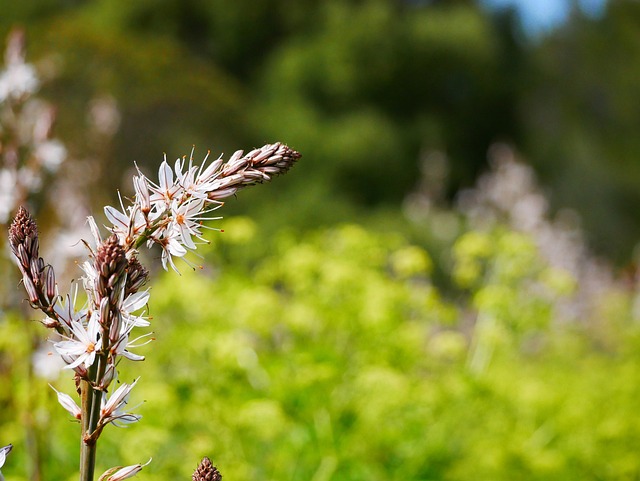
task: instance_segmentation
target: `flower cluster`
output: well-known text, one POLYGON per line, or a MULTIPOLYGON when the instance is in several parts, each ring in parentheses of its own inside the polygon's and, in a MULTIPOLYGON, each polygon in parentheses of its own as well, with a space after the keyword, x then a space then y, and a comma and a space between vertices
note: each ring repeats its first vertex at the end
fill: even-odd
POLYGON ((193 164, 193 152, 188 161, 184 158, 176 160, 173 168, 164 160, 159 168, 157 184, 139 172, 134 178, 135 200, 131 206, 119 210, 110 206, 105 207, 105 214, 113 225, 111 229, 125 249, 136 249, 145 242, 150 246, 157 243, 162 249, 162 265, 166 269, 170 266, 177 271, 173 258, 186 256, 187 252, 195 250, 197 242, 206 242, 203 236, 203 222, 220 218, 207 215, 224 204, 220 200, 234 195, 242 188, 270 180, 273 176, 285 173, 300 157, 299 153, 280 143, 269 144, 245 154, 242 150, 236 151, 225 164, 221 156, 207 166, 208 153, 201 167, 193 164))
MULTIPOLYGON (((157 243, 162 249, 162 265, 177 270, 173 258, 182 258, 205 240, 203 236, 204 221, 219 219, 208 214, 222 206, 221 199, 233 195, 242 188, 269 180, 274 176, 286 172, 300 157, 299 153, 279 142, 248 152, 236 151, 227 163, 220 157, 208 165, 196 166, 193 157, 178 159, 172 168, 165 159, 160 166, 157 182, 153 182, 140 172, 133 179, 135 195, 132 205, 119 209, 109 206, 105 207, 105 214, 111 224, 108 228, 110 235, 104 240, 93 217, 88 220, 94 239, 94 246, 86 242, 90 258, 81 265, 83 271, 82 284, 87 299, 84 307, 76 307, 77 284, 75 294, 59 295, 54 271, 39 255, 39 241, 36 223, 24 207, 20 207, 9 229, 10 248, 23 277, 23 281, 31 306, 47 314, 42 324, 56 331, 61 339, 55 340, 53 346, 67 364, 65 368, 73 370, 82 400, 82 408, 68 395, 57 391, 58 401, 71 415, 82 423, 83 447, 91 456, 95 456, 95 445, 106 424, 124 425, 138 421, 142 416, 125 411, 129 396, 138 379, 130 384, 124 383, 109 396, 110 386, 117 377, 117 364, 121 356, 136 362, 145 358, 131 350, 150 341, 148 333, 133 339, 132 330, 150 326, 149 319, 141 313, 149 298, 149 292, 140 290, 148 278, 148 272, 138 260, 138 249, 145 244, 150 247, 157 243)), ((141 469, 141 464, 106 472, 104 479, 117 480, 132 476, 141 469)), ((93 462, 89 460, 85 464, 92 467, 93 462)))
MULTIPOLYGON (((116 367, 119 356, 141 361, 145 357, 129 352, 138 339, 131 340, 131 332, 134 327, 145 327, 150 324, 143 316, 136 314, 147 302, 149 295, 147 291, 139 292, 148 275, 133 253, 127 257, 116 236, 112 235, 103 242, 97 237, 98 245, 95 251, 91 250, 90 259, 83 264, 83 285, 87 295, 87 303, 79 309, 75 305, 75 296, 67 295, 65 300, 58 293, 53 267, 45 264, 39 253, 39 244, 37 226, 27 211, 21 206, 9 230, 10 246, 23 276, 23 282, 32 306, 43 311, 48 316, 42 321, 45 326, 56 330, 62 339, 52 345, 66 363, 66 368, 75 370, 77 382, 84 381, 91 387, 88 393, 98 415, 94 423, 84 433, 85 442, 94 442, 108 423, 127 423, 139 420, 140 416, 123 412, 129 393, 135 384, 122 384, 107 400, 107 392, 117 373, 116 367)), ((58 392, 58 400, 63 407, 79 420, 83 420, 82 410, 71 397, 58 392)), ((90 220, 96 231, 95 223, 90 220)))

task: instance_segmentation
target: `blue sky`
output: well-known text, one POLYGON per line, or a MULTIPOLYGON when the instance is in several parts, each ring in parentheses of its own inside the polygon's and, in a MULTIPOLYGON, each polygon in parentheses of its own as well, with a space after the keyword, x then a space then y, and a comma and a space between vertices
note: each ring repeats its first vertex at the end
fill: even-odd
MULTIPOLYGON (((534 35, 548 30, 564 22, 567 18, 569 14, 572 0, 482 0, 485 5, 494 8, 500 8, 510 6, 515 6, 519 12, 526 32, 534 35)), ((604 10, 607 0, 578 0, 578 4, 587 15, 597 17, 604 10)))

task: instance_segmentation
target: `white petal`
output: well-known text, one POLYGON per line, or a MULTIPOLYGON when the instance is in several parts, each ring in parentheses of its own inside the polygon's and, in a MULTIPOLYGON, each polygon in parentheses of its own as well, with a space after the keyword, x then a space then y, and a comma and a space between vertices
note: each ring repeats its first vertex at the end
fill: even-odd
POLYGON ((145 360, 145 357, 141 355, 138 355, 126 350, 123 350, 120 354, 126 358, 132 361, 141 361, 145 360))
POLYGON ((186 255, 187 251, 174 237, 170 237, 169 239, 168 246, 167 246, 169 251, 171 255, 178 257, 182 257, 182 256, 186 255))
POLYGON ((129 226, 129 217, 124 214, 118 210, 111 206, 105 206, 104 211, 106 216, 113 225, 121 230, 127 230, 129 226))
POLYGON ((87 350, 84 344, 80 342, 72 340, 67 341, 61 341, 54 344, 56 351, 62 355, 77 356, 82 354, 87 350))
POLYGON ((50 385, 50 386, 57 394, 58 401, 62 406, 64 408, 73 416, 77 419, 81 419, 81 409, 76 403, 69 395, 62 393, 58 391, 50 385))
POLYGON ((148 462, 143 465, 139 464, 124 467, 120 469, 111 475, 103 479, 103 478, 108 471, 101 477, 99 481, 120 481, 134 476, 141 471, 143 467, 147 466, 151 462, 151 458, 148 462))
POLYGON ((171 168, 165 160, 160 166, 159 171, 159 181, 161 190, 167 191, 172 186, 173 182, 173 172, 171 168))
POLYGON ((97 225, 94 218, 92 216, 88 216, 87 221, 97 246, 101 244, 102 242, 101 236, 97 225))
POLYGON ((144 307, 148 302, 150 295, 149 291, 148 290, 144 291, 138 292, 127 297, 123 304, 122 309, 127 312, 131 313, 136 311, 144 307))
POLYGON ((196 249, 196 245, 191 238, 190 230, 186 224, 181 224, 176 226, 180 234, 180 239, 181 237, 182 242, 187 248, 192 249, 196 249))
POLYGON ((179 157, 175 162, 174 170, 175 170, 176 175, 177 179, 181 179, 183 177, 182 170, 183 163, 181 159, 179 157))
POLYGON ((212 176, 216 173, 222 164, 223 161, 222 156, 216 160, 209 165, 198 177, 198 181, 206 182, 212 176))
POLYGON ((103 412, 111 412, 119 407, 122 403, 126 402, 127 398, 131 391, 138 381, 138 377, 133 383, 129 384, 124 384, 119 387, 111 396, 108 401, 103 408, 103 412))
POLYGON ((13 446, 10 444, 1 448, 0 449, 0 466, 1 468, 4 464, 6 459, 6 457, 11 450, 13 446))

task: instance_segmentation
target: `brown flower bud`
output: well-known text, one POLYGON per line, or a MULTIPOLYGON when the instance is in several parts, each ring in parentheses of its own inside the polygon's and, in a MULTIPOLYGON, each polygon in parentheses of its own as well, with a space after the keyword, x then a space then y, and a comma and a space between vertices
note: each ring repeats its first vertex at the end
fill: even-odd
POLYGON ((29 271, 29 260, 38 257, 38 251, 39 245, 38 238, 37 225, 25 207, 21 206, 9 228, 9 237, 11 249, 14 255, 20 262, 25 270, 29 271), (24 253, 19 252, 19 246, 22 246, 24 253))
POLYGON ((200 464, 194 472, 192 476, 192 481, 222 481, 222 475, 212 463, 208 457, 204 457, 200 464))
POLYGON ((148 278, 149 274, 148 270, 142 265, 136 257, 130 257, 127 268, 127 278, 125 288, 125 297, 136 292, 144 285, 148 278))
POLYGON ((124 282, 126 270, 128 263, 124 249, 120 244, 116 235, 112 235, 98 247, 94 262, 94 266, 99 275, 96 281, 96 290, 100 297, 108 297, 114 291, 119 290, 122 286, 121 282, 124 282))

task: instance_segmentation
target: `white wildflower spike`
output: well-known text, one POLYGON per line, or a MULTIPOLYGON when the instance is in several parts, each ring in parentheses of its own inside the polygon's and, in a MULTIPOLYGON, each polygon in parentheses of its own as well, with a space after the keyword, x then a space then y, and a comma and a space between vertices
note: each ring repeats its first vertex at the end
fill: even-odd
MULTIPOLYGON (((32 307, 42 310, 50 319, 46 325, 57 330, 63 339, 52 344, 69 369, 74 370, 83 401, 82 408, 68 395, 56 391, 59 403, 76 419, 82 419, 82 456, 92 456, 98 439, 107 423, 122 426, 139 421, 142 416, 125 411, 129 396, 138 379, 130 384, 123 384, 108 397, 107 391, 117 376, 117 367, 120 356, 134 361, 143 360, 144 356, 132 353, 130 349, 142 346, 153 340, 150 333, 131 339, 132 329, 151 325, 144 310, 149 298, 149 291, 139 292, 149 274, 137 258, 140 246, 158 244, 162 249, 162 265, 177 270, 173 258, 183 258, 201 243, 208 242, 203 235, 204 229, 219 230, 203 225, 206 221, 221 219, 209 214, 223 205, 220 200, 248 186, 270 180, 272 176, 284 173, 300 158, 300 154, 279 142, 252 150, 246 155, 238 150, 226 164, 221 157, 205 167, 209 153, 200 167, 193 164, 193 156, 176 160, 172 167, 165 158, 159 168, 157 184, 146 178, 139 170, 133 181, 135 193, 134 202, 126 208, 120 196, 120 209, 108 205, 103 210, 110 224, 110 236, 104 240, 93 217, 87 220, 94 241, 94 245, 84 242, 89 250, 89 259, 80 265, 83 271, 82 284, 87 296, 86 305, 77 311, 75 307, 76 295, 59 296, 53 271, 38 254, 37 226, 24 207, 19 210, 9 230, 11 252, 17 261, 32 307)), ((112 468, 99 477, 101 481, 118 481, 134 476, 146 465, 137 464, 132 466, 112 468)), ((82 478, 93 479, 93 463, 82 463, 82 478)), ((3 462, 10 447, 0 450, 3 462)))
POLYGON ((205 242, 202 232, 204 221, 220 220, 220 217, 208 217, 207 214, 221 206, 220 199, 233 195, 242 188, 270 180, 272 176, 284 173, 300 158, 300 154, 280 143, 266 145, 259 149, 254 149, 244 156, 243 151, 237 151, 226 164, 220 157, 205 167, 209 152, 200 167, 193 164, 193 150, 187 163, 186 158, 177 158, 172 168, 165 158, 159 168, 157 184, 145 177, 139 170, 133 181, 136 195, 134 203, 126 209, 119 210, 107 206, 105 213, 112 224, 111 231, 117 234, 126 249, 137 248, 146 241, 148 245, 159 244, 162 249, 162 264, 165 270, 170 267, 177 271, 173 257, 183 258, 188 252, 196 249, 196 241, 205 242))
POLYGON ((82 413, 80 408, 72 398, 68 395, 60 392, 50 385, 51 388, 55 391, 57 395, 58 401, 64 409, 68 411, 72 416, 78 420, 81 420, 82 416, 82 413))

